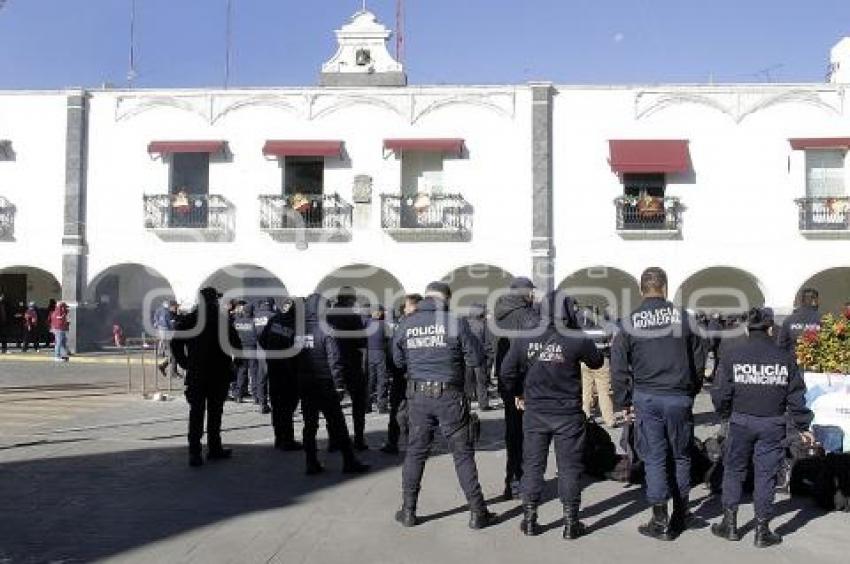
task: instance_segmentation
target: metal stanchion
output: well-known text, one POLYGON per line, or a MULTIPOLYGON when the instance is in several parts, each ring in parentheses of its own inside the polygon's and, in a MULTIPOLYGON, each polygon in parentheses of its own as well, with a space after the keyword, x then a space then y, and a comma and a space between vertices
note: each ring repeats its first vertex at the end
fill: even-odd
POLYGON ((147 396, 147 385, 146 372, 145 357, 145 353, 144 348, 142 348, 141 355, 142 382, 142 396, 143 398, 147 396))
POLYGON ((127 372, 128 376, 127 385, 127 393, 130 394, 132 393, 132 372, 131 361, 129 351, 126 346, 124 349, 127 362, 127 372))

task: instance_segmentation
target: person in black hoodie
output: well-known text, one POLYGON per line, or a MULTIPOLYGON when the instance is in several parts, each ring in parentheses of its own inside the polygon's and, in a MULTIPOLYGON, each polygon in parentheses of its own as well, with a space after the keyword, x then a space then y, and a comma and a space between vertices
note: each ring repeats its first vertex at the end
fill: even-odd
POLYGON ((296 336, 296 346, 300 351, 297 356, 298 377, 304 422, 302 440, 306 458, 306 474, 313 475, 321 473, 324 469, 318 459, 316 436, 318 430, 320 413, 324 416, 328 429, 329 439, 343 455, 343 473, 361 473, 369 470, 369 466, 361 463, 355 455, 336 388, 335 382, 341 379, 345 364, 337 340, 328 334, 327 319, 329 304, 321 295, 314 293, 306 298, 304 309, 305 321, 304 334, 296 336))
POLYGON ((647 499, 652 506, 652 516, 648 524, 639 527, 640 534, 661 540, 673 540, 687 528, 689 518, 688 505, 691 477, 690 447, 693 440, 693 403, 702 386, 705 362, 705 342, 690 315, 667 300, 667 275, 661 268, 652 267, 645 270, 641 277, 642 302, 639 308, 622 321, 622 327, 613 342, 610 362, 616 407, 635 414, 638 450, 645 463, 647 499), (672 458, 675 471, 675 491, 671 492, 667 462, 672 458), (672 492, 673 514, 668 515, 668 502, 672 492))
POLYGON ((189 464, 194 467, 203 465, 201 453, 201 440, 203 435, 205 414, 207 422, 207 458, 211 460, 231 458, 232 451, 222 447, 221 428, 223 408, 233 376, 232 358, 225 348, 239 349, 240 342, 235 330, 219 306, 220 295, 214 288, 206 287, 200 291, 198 306, 193 312, 178 320, 175 337, 171 342, 172 353, 178 365, 186 371, 185 382, 185 395, 190 406, 188 438, 189 448, 189 464), (220 333, 228 337, 228 342, 222 343, 220 333))
POLYGON ((351 399, 354 436, 354 448, 359 451, 369 450, 365 439, 365 417, 369 404, 368 381, 364 368, 362 349, 366 349, 366 331, 364 319, 356 307, 356 293, 352 287, 341 287, 338 293, 336 302, 327 315, 327 320, 337 341, 343 367, 341 377, 351 399))
POLYGON ((468 395, 473 399, 477 399, 479 410, 484 411, 489 411, 489 386, 493 354, 491 336, 487 329, 486 310, 482 304, 474 304, 470 309, 468 322, 471 333, 477 339, 485 357, 481 367, 467 367, 466 381, 468 395))
POLYGON ((772 516, 777 478, 785 457, 784 443, 788 421, 799 432, 804 443, 809 444, 815 441, 808 430, 814 416, 805 401, 806 386, 793 355, 775 343, 768 332, 773 325, 773 312, 767 308, 753 308, 749 313, 747 323, 748 337, 721 359, 718 374, 719 390, 715 397, 715 407, 721 418, 730 420, 728 435, 726 439, 722 499, 724 514, 722 522, 711 527, 714 535, 732 541, 738 541, 742 537, 737 527, 737 513, 742 494, 742 486, 751 460, 755 471, 754 501, 756 518, 755 546, 763 548, 781 543, 782 538, 770 530, 769 523, 772 516))
MULTIPOLYGON (((511 339, 529 336, 528 331, 534 331, 540 324, 540 318, 534 307, 533 299, 534 285, 528 278, 520 277, 512 280, 509 292, 499 297, 494 308, 493 346, 495 351, 494 364, 495 374, 500 375, 502 363, 509 349, 511 339)), ((515 486, 522 477, 523 440, 522 415, 517 408, 513 397, 506 391, 500 376, 498 384, 498 389, 504 405, 505 421, 506 470, 504 495, 505 499, 513 499, 515 486)))
POLYGON ((582 405, 582 384, 581 363, 594 370, 603 366, 604 358, 593 342, 580 331, 574 312, 574 301, 559 292, 550 292, 543 301, 541 313, 548 325, 544 333, 538 337, 515 339, 501 365, 501 375, 506 393, 512 396, 518 409, 524 412, 524 471, 522 483, 524 517, 520 529, 528 536, 538 535, 541 531, 537 521, 537 510, 544 488, 544 479, 550 443, 554 441, 558 473, 558 490, 563 505, 565 529, 563 533, 564 539, 575 539, 585 534, 587 530, 578 518, 581 496, 581 478, 585 445, 586 418, 582 405))
POLYGON ((819 309, 819 294, 817 290, 812 288, 806 288, 801 291, 800 302, 800 307, 784 320, 776 339, 778 345, 789 352, 795 351, 798 338, 806 331, 811 330, 816 331, 820 330, 821 316, 819 309))

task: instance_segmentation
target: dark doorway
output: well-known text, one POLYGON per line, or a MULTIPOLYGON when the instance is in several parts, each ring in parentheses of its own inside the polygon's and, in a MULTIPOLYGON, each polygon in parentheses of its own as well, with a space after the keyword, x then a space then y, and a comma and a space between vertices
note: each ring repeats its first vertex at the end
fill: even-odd
POLYGON ((284 176, 284 193, 288 196, 299 194, 319 195, 323 194, 324 159, 315 157, 288 157, 285 159, 284 176))
POLYGON ((171 168, 170 191, 172 196, 171 219, 171 225, 175 227, 206 228, 208 224, 209 218, 207 197, 209 193, 209 153, 176 153, 171 156, 171 168))
POLYGON ((27 303, 27 278, 26 274, 8 273, 2 273, 0 276, 0 294, 4 295, 6 300, 7 305, 11 308, 16 307, 21 303, 27 303))

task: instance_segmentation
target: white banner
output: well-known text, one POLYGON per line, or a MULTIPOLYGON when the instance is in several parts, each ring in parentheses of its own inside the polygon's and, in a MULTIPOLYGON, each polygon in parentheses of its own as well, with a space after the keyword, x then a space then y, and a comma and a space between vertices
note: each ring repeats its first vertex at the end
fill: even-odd
POLYGON ((836 426, 842 428, 844 432, 844 452, 850 452, 850 375, 839 374, 804 373, 807 389, 806 400, 809 407, 816 414, 812 425, 823 425, 836 426))

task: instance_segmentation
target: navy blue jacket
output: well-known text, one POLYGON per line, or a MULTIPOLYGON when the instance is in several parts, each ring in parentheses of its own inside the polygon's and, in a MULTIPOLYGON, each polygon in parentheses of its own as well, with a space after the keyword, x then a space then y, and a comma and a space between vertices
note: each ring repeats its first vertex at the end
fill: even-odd
POLYGON ((477 305, 472 306, 470 315, 468 319, 469 328, 473 336, 478 340, 484 355, 484 361, 483 365, 486 369, 492 367, 493 359, 493 342, 492 335, 487 326, 486 313, 483 306, 477 305))
POLYGON ((397 330, 393 348, 393 361, 398 370, 406 371, 410 380, 450 383, 463 388, 466 367, 474 368, 482 365, 483 355, 477 340, 471 335, 467 322, 448 311, 448 306, 444 301, 428 297, 419 303, 417 311, 404 319, 397 330))
POLYGON ((185 337, 179 336, 171 340, 171 349, 177 364, 187 372, 185 380, 186 387, 215 390, 226 389, 234 376, 231 356, 220 341, 219 329, 223 323, 227 326, 228 346, 235 349, 239 349, 239 337, 226 315, 214 304, 202 304, 196 310, 184 316, 177 317, 176 329, 192 336, 185 337), (204 320, 204 325, 199 327, 200 320, 204 320), (199 314, 202 307, 204 315, 199 314))
POLYGON ((305 320, 304 333, 296 336, 296 345, 300 350, 297 357, 299 380, 306 383, 311 380, 331 380, 337 388, 343 388, 343 374, 345 367, 341 353, 338 346, 337 340, 328 334, 323 327, 326 320, 322 310, 327 310, 327 302, 320 294, 312 294, 306 298, 304 309, 305 320))
MULTIPOLYGON (((521 296, 513 294, 507 294, 500 297, 497 301, 494 308, 494 323, 500 334, 495 334, 492 339, 494 354, 495 374, 501 375, 501 365, 509 349, 511 339, 523 336, 528 336, 526 332, 536 329, 540 324, 540 316, 529 301, 521 296)), ((500 392, 504 390, 504 385, 500 377, 498 383, 500 392)))
POLYGON ((621 329, 615 337, 612 346, 610 362, 615 404, 621 409, 631 405, 633 391, 661 395, 695 396, 701 390, 705 364, 705 342, 698 333, 694 332, 695 322, 685 310, 662 298, 646 298, 638 309, 622 320, 621 329))
POLYGON ((258 344, 262 349, 270 351, 287 351, 294 345, 296 317, 296 309, 294 300, 287 298, 282 301, 279 307, 273 310, 267 305, 261 305, 255 314, 254 319, 255 328, 257 333, 258 344))
POLYGON ((782 417, 789 413, 796 427, 802 431, 807 430, 814 416, 805 403, 806 386, 793 355, 780 347, 764 331, 751 331, 750 336, 742 340, 722 357, 717 375, 719 390, 713 398, 717 412, 724 418, 729 418, 733 412, 762 417, 782 417))
MULTIPOLYGON (((549 328, 539 337, 521 337, 513 340, 501 367, 501 375, 506 392, 513 396, 524 396, 526 410, 540 413, 563 414, 573 415, 582 413, 582 385, 581 362, 593 370, 604 366, 604 357, 592 341, 576 328, 576 324, 573 319, 560 329, 555 326, 554 319, 550 319, 549 328)), ((572 300, 567 298, 567 310, 572 316, 572 300)), ((544 315, 550 316, 555 313, 554 308, 548 307, 544 315)), ((546 298, 551 303, 553 294, 546 298)))
POLYGON ((367 340, 367 347, 369 351, 386 351, 386 344, 387 338, 385 321, 371 318, 367 321, 366 328, 368 333, 367 340))
POLYGON ((233 325, 238 335, 243 349, 248 350, 256 349, 257 343, 257 332, 255 328, 253 307, 247 304, 242 311, 233 317, 233 325))
POLYGON ((777 337, 777 344, 787 351, 791 352, 795 351, 798 338, 807 330, 814 330, 816 331, 820 329, 821 315, 817 309, 810 306, 802 306, 784 320, 777 337))

